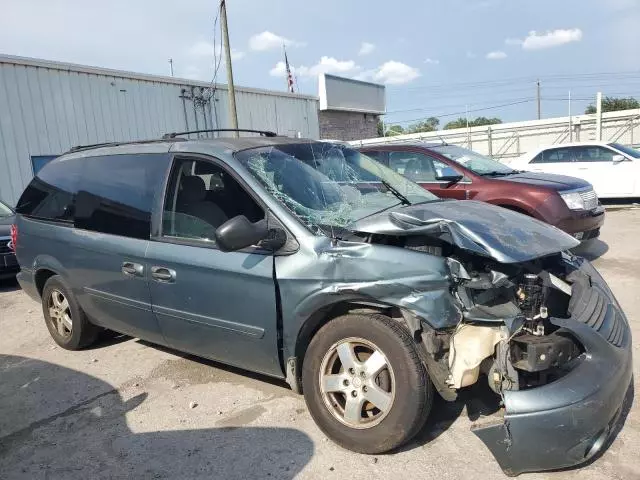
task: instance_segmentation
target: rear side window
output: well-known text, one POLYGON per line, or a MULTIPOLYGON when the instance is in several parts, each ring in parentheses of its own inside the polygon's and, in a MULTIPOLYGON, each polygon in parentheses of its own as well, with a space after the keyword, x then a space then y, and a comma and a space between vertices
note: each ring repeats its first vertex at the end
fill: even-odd
POLYGON ((168 161, 167 154, 143 154, 139 155, 120 155, 88 158, 83 162, 82 181, 79 185, 76 199, 75 218, 75 226, 82 229, 135 238, 148 239, 150 235, 151 212, 156 191, 161 190, 168 161))
POLYGON ((35 218, 73 223, 77 228, 122 236, 145 239, 150 237, 150 219, 155 193, 162 188, 164 176, 169 159, 167 154, 142 154, 138 155, 118 155, 55 160, 45 166, 31 182, 21 197, 16 208, 18 213, 35 218))
POLYGON ((17 213, 35 218, 67 222, 73 222, 76 194, 83 165, 83 159, 64 159, 60 161, 55 161, 42 168, 38 174, 26 188, 18 202, 16 209, 17 213))
POLYGON ((574 161, 573 158, 572 152, 570 148, 557 148, 553 149, 545 150, 532 159, 529 163, 568 163, 574 161))
POLYGON ((388 156, 389 156, 387 151, 365 151, 361 153, 363 154, 370 157, 383 164, 384 165, 388 166, 388 156))

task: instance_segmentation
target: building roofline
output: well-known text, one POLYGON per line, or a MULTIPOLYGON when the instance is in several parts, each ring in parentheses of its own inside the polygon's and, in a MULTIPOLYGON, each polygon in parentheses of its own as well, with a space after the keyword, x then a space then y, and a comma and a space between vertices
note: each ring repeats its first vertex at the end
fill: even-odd
MULTIPOLYGON (((20 65, 62 71, 83 73, 109 77, 137 80, 158 83, 171 84, 183 86, 189 86, 210 87, 212 83, 196 80, 166 76, 147 74, 78 64, 1 54, 0 55, 0 64, 20 65)), ((293 94, 285 91, 280 92, 271 90, 248 87, 238 87, 235 89, 240 92, 252 93, 318 101, 318 97, 310 95, 293 94)), ((215 88, 227 90, 227 84, 216 83, 215 88)))

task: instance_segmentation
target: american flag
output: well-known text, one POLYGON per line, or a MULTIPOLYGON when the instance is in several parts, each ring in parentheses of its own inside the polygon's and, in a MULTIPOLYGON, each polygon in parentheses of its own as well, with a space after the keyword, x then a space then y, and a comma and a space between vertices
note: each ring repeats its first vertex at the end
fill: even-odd
MULTIPOLYGON (((286 48, 284 51, 285 58, 285 62, 287 78, 288 90, 290 93, 294 93, 294 81, 293 77, 288 60, 286 52, 286 48)), ((283 48, 284 50, 284 45, 283 48)))

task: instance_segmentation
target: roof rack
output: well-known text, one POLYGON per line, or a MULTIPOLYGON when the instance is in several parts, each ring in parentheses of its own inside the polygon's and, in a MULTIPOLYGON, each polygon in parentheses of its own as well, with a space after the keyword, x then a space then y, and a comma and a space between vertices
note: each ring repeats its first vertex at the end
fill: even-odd
POLYGON ((162 139, 172 139, 183 135, 203 133, 216 132, 238 132, 257 133, 262 136, 269 137, 274 137, 278 136, 275 132, 249 129, 206 129, 204 130, 197 130, 181 132, 177 132, 167 133, 163 135, 162 139))
POLYGON ((138 144, 161 143, 169 141, 167 140, 180 141, 185 140, 180 138, 173 139, 165 138, 160 139, 156 139, 133 141, 111 142, 73 146, 69 149, 67 153, 71 153, 86 150, 103 147, 110 147, 124 145, 138 144))

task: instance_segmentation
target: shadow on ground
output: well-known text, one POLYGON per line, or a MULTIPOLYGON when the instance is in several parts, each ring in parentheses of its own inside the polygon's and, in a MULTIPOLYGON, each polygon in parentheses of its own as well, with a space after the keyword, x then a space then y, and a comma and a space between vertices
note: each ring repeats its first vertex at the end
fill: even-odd
POLYGON ((0 293, 5 292, 10 292, 20 290, 20 286, 14 276, 10 278, 0 280, 0 293))
POLYGON ((456 401, 450 402, 444 400, 434 391, 434 399, 431 411, 425 425, 412 441, 404 447, 401 447, 400 451, 411 450, 431 442, 442 434, 465 412, 470 421, 474 422, 482 417, 493 415, 500 410, 500 398, 487 385, 486 378, 481 377, 477 383, 470 387, 461 391, 456 401))
POLYGON ((585 258, 590 261, 596 260, 606 254, 609 250, 608 244, 603 241, 599 239, 593 239, 589 240, 572 250, 574 254, 585 258))
POLYGON ((98 478, 222 478, 226 479, 267 478, 294 478, 313 457, 314 445, 305 433, 289 428, 266 428, 234 427, 136 433, 128 427, 126 414, 144 404, 147 394, 143 392, 125 401, 113 386, 86 374, 41 361, 15 356, 0 356, 0 374, 2 381, 0 392, 0 470, 3 478, 64 478, 77 479, 98 478))

